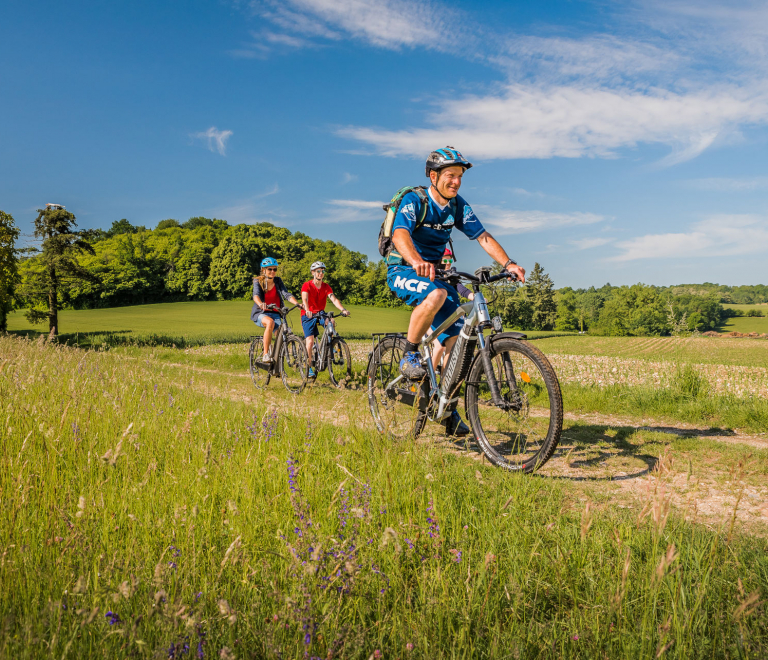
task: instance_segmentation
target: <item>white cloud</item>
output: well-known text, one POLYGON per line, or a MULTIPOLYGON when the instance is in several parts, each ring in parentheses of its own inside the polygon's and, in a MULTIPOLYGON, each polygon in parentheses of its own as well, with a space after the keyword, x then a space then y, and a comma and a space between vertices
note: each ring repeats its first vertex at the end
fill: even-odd
POLYGON ((542 231, 569 226, 591 225, 603 221, 605 217, 590 213, 555 213, 535 210, 531 211, 524 211, 508 210, 490 206, 480 205, 472 206, 477 212, 482 223, 491 233, 499 235, 512 234, 536 231, 542 231))
POLYGON ((575 239, 570 241, 571 244, 575 246, 577 250, 585 250, 603 246, 611 242, 614 239, 596 237, 596 238, 575 239))
MULTIPOLYGON (((651 234, 616 243, 622 253, 612 257, 610 261, 623 261, 657 259, 683 259, 709 257, 715 259, 722 257, 764 253, 768 252, 768 218, 754 215, 717 215, 695 224, 689 232, 658 234, 651 234)), ((713 272, 717 267, 717 263, 713 262, 713 272)))
POLYGON ((254 0, 250 4, 256 14, 284 32, 284 39, 280 42, 276 33, 269 31, 253 35, 257 43, 267 40, 277 44, 293 47, 304 47, 313 44, 312 39, 338 40, 344 37, 361 40, 377 47, 396 49, 404 47, 421 47, 440 50, 446 42, 442 37, 449 30, 454 41, 463 31, 460 21, 455 20, 456 12, 427 0, 420 2, 404 0, 254 0))
POLYGON ((317 220, 322 223, 329 224, 338 224, 364 221, 371 224, 377 232, 375 225, 376 220, 383 221, 384 215, 382 207, 384 202, 377 201, 344 199, 334 199, 326 202, 331 208, 327 209, 317 220))
POLYGON ((232 136, 233 132, 229 130, 220 131, 214 125, 206 131, 195 133, 190 136, 196 139, 200 139, 207 143, 207 146, 210 151, 215 151, 224 156, 226 153, 226 144, 229 138, 232 136))
POLYGON ((346 172, 344 172, 342 179, 342 185, 345 185, 351 182, 357 181, 359 177, 356 175, 346 172))
POLYGON ((262 193, 255 195, 255 198, 261 198, 273 195, 279 193, 280 189, 278 184, 276 182, 275 184, 262 193))
POLYGON ((706 191, 729 192, 741 192, 757 190, 768 188, 768 177, 762 176, 739 179, 737 178, 723 178, 715 177, 690 180, 685 182, 686 185, 696 189, 706 191))
POLYGON ((430 127, 393 130, 354 126, 338 129, 337 134, 372 145, 380 154, 391 156, 422 156, 439 144, 454 144, 471 158, 494 159, 598 156, 613 157, 619 149, 633 147, 641 143, 657 143, 669 145, 673 150, 669 163, 693 158, 709 146, 718 135, 746 123, 762 124, 768 122, 768 90, 748 91, 734 86, 686 93, 678 93, 659 89, 647 93, 626 89, 509 83, 494 95, 446 99, 441 110, 429 118, 430 127))
POLYGON ((618 82, 626 78, 636 79, 643 74, 669 71, 682 61, 682 56, 654 44, 620 39, 610 34, 589 36, 581 39, 561 37, 546 37, 522 35, 509 39, 499 55, 489 57, 491 61, 501 66, 514 76, 524 76, 535 75, 539 78, 552 81, 566 79, 618 82))

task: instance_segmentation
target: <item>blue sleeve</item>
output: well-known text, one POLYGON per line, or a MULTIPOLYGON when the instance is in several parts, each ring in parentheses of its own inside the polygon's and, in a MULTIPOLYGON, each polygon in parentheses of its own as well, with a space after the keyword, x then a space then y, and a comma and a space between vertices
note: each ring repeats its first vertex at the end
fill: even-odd
POLYGON ((458 206, 463 207, 459 214, 461 217, 456 219, 455 227, 467 236, 471 240, 475 240, 486 231, 485 230, 469 204, 459 197, 460 205, 458 206))
POLYGON ((416 226, 416 221, 420 216, 422 211, 421 207, 421 203, 417 194, 412 192, 405 195, 402 199, 397 213, 394 220, 392 231, 399 228, 403 228, 408 230, 409 234, 413 234, 416 226))

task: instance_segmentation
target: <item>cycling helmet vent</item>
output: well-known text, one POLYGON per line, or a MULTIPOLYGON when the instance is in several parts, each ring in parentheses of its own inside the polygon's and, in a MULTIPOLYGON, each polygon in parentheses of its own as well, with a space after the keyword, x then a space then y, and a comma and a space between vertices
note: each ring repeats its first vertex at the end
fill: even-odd
POLYGON ((472 164, 464 158, 462 154, 457 150, 450 146, 445 147, 431 152, 426 162, 425 173, 428 178, 430 171, 439 171, 446 167, 457 165, 463 166, 466 169, 472 168, 472 164))

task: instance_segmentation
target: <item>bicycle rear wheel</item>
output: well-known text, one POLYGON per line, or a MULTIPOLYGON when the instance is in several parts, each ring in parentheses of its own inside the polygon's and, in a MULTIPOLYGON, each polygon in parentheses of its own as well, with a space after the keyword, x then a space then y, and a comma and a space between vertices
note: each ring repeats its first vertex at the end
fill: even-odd
POLYGON ((294 335, 286 338, 281 352, 280 359, 281 374, 284 385, 288 391, 295 394, 299 394, 304 388, 307 382, 308 366, 308 359, 304 342, 294 335))
POLYGON ((340 337, 334 337, 329 347, 329 354, 328 365, 329 377, 333 385, 337 387, 345 387, 352 380, 352 366, 350 349, 346 342, 340 337))
POLYGON ((253 338, 249 348, 249 366, 251 378, 255 388, 262 389, 270 383, 272 363, 260 362, 264 352, 263 337, 258 336, 253 338))
POLYGON ((493 403, 482 359, 475 360, 466 384, 465 405, 469 423, 482 450, 493 464, 512 471, 532 472, 549 460, 558 444, 562 428, 563 412, 562 395, 557 377, 547 358, 537 349, 523 341, 506 337, 495 337, 490 346, 492 364, 501 395, 505 402, 504 409, 493 403))
POLYGON ((396 438, 402 438, 412 435, 417 436, 423 428, 426 419, 426 415, 419 415, 418 403, 421 384, 401 378, 399 366, 405 348, 405 338, 396 336, 388 336, 377 343, 369 361, 368 372, 368 391, 369 407, 377 428, 381 433, 387 433, 396 438))

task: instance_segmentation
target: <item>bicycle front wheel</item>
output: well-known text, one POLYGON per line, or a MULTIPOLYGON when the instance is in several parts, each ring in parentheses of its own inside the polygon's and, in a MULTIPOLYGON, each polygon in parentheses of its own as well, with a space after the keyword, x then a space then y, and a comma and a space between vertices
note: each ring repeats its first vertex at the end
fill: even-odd
POLYGON ((419 415, 418 402, 421 384, 401 378, 399 364, 404 352, 405 338, 397 336, 388 336, 381 340, 375 347, 368 366, 368 391, 369 407, 377 428, 381 433, 387 433, 396 438, 404 438, 411 434, 417 436, 423 428, 425 421, 425 415, 419 415))
POLYGON ((261 361, 264 351, 263 338, 260 336, 254 337, 249 347, 249 365, 250 373, 254 386, 259 389, 265 388, 270 383, 272 363, 265 363, 261 361))
POLYGON ((352 380, 352 366, 350 349, 346 342, 340 337, 335 337, 331 342, 329 349, 330 355, 328 362, 329 377, 333 385, 340 388, 345 386, 352 380))
POLYGON ((308 359, 304 342, 295 336, 291 336, 286 339, 281 352, 280 359, 281 374, 283 382, 287 390, 292 393, 297 394, 301 393, 305 386, 307 381, 308 367, 308 359))
POLYGON ((491 361, 504 405, 500 407, 493 402, 483 362, 480 358, 475 360, 466 384, 465 399, 466 412, 474 435, 484 453, 493 464, 514 471, 531 472, 540 467, 551 457, 557 447, 562 429, 563 411, 562 396, 556 373, 543 353, 524 341, 498 336, 490 345, 491 361))

